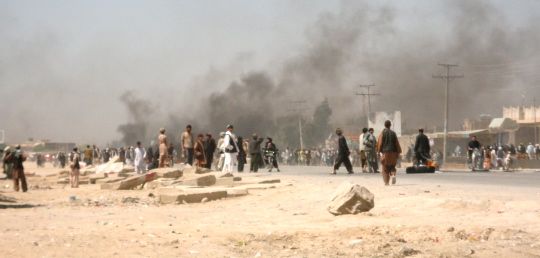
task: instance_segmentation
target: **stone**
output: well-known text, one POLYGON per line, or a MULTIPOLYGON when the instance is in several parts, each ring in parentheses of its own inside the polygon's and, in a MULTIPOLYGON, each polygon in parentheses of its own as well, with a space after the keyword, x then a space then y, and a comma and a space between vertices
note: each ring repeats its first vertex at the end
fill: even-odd
POLYGON ((150 182, 156 179, 156 173, 154 172, 149 172, 149 173, 141 175, 132 176, 125 179, 116 183, 103 184, 101 185, 101 189, 123 190, 129 190, 148 182, 150 182))
POLYGON ((228 188, 230 189, 226 189, 227 193, 227 197, 236 197, 248 195, 249 193, 248 189, 242 188, 228 188))
POLYGON ((352 214, 356 214, 362 212, 366 212, 370 210, 374 207, 374 195, 366 188, 359 185, 348 182, 343 182, 338 188, 329 204, 327 209, 331 214, 335 215, 352 214))
POLYGON ((259 190, 272 189, 277 187, 275 185, 261 184, 245 184, 235 188, 251 190, 259 190))
POLYGON ((185 189, 181 190, 177 189, 162 189, 159 195, 159 199, 161 204, 184 203, 199 203, 206 199, 206 201, 218 200, 227 197, 227 191, 223 190, 217 190, 209 188, 194 188, 190 189, 185 189))
POLYGON ((146 184, 145 185, 145 189, 156 189, 161 187, 165 187, 180 183, 182 182, 181 180, 177 180, 173 178, 159 178, 159 179, 149 182, 146 184))
POLYGON ((403 246, 399 251, 399 255, 405 257, 415 255, 420 253, 420 251, 414 249, 407 246, 403 246))
POLYGON ((113 183, 118 182, 125 179, 126 178, 120 177, 109 177, 105 178, 96 180, 96 184, 113 183))
POLYGON ((90 183, 92 184, 96 184, 96 181, 100 179, 103 179, 108 177, 108 175, 104 173, 99 173, 101 174, 94 174, 89 176, 90 183))
POLYGON ((233 181, 238 182, 242 181, 242 177, 235 177, 234 176, 233 181))
POLYGON ((112 162, 110 161, 106 163, 99 165, 95 168, 95 173, 130 173, 135 171, 134 167, 126 165, 120 162, 112 162))
POLYGON ((198 168, 200 169, 196 169, 195 172, 195 173, 200 174, 204 174, 212 172, 212 170, 207 168, 198 168))
POLYGON ((281 183, 280 179, 268 179, 270 180, 265 180, 257 182, 260 184, 272 184, 281 183))
POLYGON ((180 169, 176 168, 157 168, 159 169, 154 169, 149 172, 154 172, 156 173, 158 178, 177 178, 182 177, 183 173, 180 169))
POLYGON ((196 186, 211 186, 215 184, 217 180, 215 176, 213 175, 197 175, 193 176, 193 175, 184 180, 181 185, 196 186))
POLYGON ((187 163, 184 167, 183 172, 184 175, 191 175, 196 174, 197 170, 197 167, 192 166, 188 164, 187 163))
POLYGON ((215 185, 218 186, 227 186, 232 187, 234 184, 234 178, 232 177, 224 177, 220 178, 217 178, 216 181, 215 185))

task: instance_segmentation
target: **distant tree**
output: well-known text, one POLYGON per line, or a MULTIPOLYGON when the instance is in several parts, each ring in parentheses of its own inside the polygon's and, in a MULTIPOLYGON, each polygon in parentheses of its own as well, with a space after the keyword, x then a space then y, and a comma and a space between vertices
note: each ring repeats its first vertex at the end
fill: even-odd
POLYGON ((330 120, 332 113, 328 100, 325 98, 316 108, 313 115, 313 119, 310 123, 306 125, 305 131, 306 133, 304 138, 306 147, 315 147, 319 145, 324 144, 325 139, 332 131, 330 124, 330 120))

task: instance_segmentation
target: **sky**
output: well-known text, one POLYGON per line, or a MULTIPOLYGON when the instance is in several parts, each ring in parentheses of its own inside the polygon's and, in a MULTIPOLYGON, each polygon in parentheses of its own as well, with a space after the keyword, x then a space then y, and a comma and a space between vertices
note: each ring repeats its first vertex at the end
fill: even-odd
MULTIPOLYGON (((57 0, 52 1, 0 0, 0 111, 0 129, 6 130, 7 142, 18 142, 29 138, 104 144, 119 138, 118 126, 129 120, 129 114, 119 97, 127 91, 135 92, 142 97, 151 99, 159 113, 173 112, 190 113, 189 106, 204 105, 204 97, 211 93, 225 90, 230 82, 253 70, 264 70, 271 74, 281 74, 284 64, 310 46, 310 29, 328 13, 339 14, 349 6, 363 8, 358 2, 377 7, 390 7, 394 15, 393 22, 396 33, 409 36, 399 38, 406 40, 434 35, 436 42, 452 41, 453 35, 448 23, 455 20, 455 13, 447 9, 448 1, 413 0, 409 1, 364 1, 276 0, 262 1, 244 0, 142 1, 138 0, 92 1, 57 0)), ((540 17, 540 0, 501 1, 478 1, 497 7, 512 28, 527 26, 540 17)), ((523 65, 531 67, 530 62, 523 65)))

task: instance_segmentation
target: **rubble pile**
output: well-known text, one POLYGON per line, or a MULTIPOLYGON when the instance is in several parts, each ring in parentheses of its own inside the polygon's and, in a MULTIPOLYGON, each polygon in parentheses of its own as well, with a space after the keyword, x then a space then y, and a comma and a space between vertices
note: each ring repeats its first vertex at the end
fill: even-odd
MULTIPOLYGON (((250 190, 257 190, 275 188, 281 184, 280 180, 275 178, 261 177, 256 176, 247 178, 236 177, 229 173, 216 172, 209 169, 203 169, 188 165, 179 165, 174 167, 153 169, 144 174, 135 173, 133 167, 112 160, 107 163, 95 166, 91 166, 81 169, 80 185, 89 184, 94 184, 102 190, 155 190, 157 201, 161 204, 173 204, 196 203, 217 200, 229 197, 236 197, 248 195, 250 190)), ((53 174, 45 175, 44 180, 52 180, 57 184, 68 186, 70 182, 69 170, 64 169, 53 174)))

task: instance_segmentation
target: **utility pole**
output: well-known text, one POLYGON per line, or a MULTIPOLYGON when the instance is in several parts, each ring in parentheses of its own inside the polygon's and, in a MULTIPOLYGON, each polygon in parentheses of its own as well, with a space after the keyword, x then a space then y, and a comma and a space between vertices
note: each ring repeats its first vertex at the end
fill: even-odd
POLYGON ((371 93, 370 90, 371 87, 375 87, 375 84, 369 84, 365 85, 361 84, 357 86, 361 88, 367 88, 367 93, 360 93, 358 92, 354 95, 366 97, 367 96, 368 101, 367 110, 367 114, 365 114, 366 116, 368 128, 369 126, 369 119, 371 112, 371 96, 379 96, 380 94, 375 93, 371 93))
POLYGON ((443 150, 443 166, 446 166, 447 148, 448 127, 449 107, 449 87, 450 81, 451 81, 458 78, 462 78, 465 76, 461 75, 450 75, 450 70, 452 67, 456 67, 459 65, 455 64, 449 64, 439 63, 438 65, 443 67, 446 68, 446 75, 434 75, 433 78, 435 78, 442 79, 446 81, 445 89, 445 93, 444 116, 444 127, 443 150))
POLYGON ((533 101, 534 117, 534 134, 535 144, 538 144, 538 140, 537 127, 538 129, 537 122, 537 114, 536 101, 536 97, 533 97, 533 101))
POLYGON ((1 144, 5 143, 5 130, 1 129, 3 130, 0 130, 0 143, 3 143, 1 144))
POLYGON ((300 150, 304 150, 303 136, 302 121, 301 111, 303 110, 300 106, 306 103, 306 101, 304 100, 299 100, 297 101, 291 101, 290 103, 297 106, 298 107, 288 110, 290 111, 299 113, 298 114, 299 131, 300 149, 300 150))

